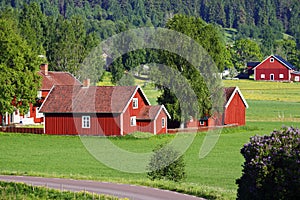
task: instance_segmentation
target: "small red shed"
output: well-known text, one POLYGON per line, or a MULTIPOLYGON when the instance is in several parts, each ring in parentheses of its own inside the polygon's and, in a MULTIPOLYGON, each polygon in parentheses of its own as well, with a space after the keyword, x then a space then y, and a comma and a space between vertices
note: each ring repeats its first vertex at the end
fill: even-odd
POLYGON ((224 116, 223 123, 225 125, 229 125, 233 124, 238 126, 245 125, 246 122, 245 117, 246 119, 246 108, 248 108, 248 105, 239 88, 237 87, 230 87, 224 89, 226 101, 224 112, 224 116))
POLYGON ((245 121, 246 115, 246 108, 248 108, 248 105, 239 88, 237 87, 229 87, 224 89, 225 100, 224 107, 224 112, 222 113, 216 113, 211 116, 204 117, 198 120, 191 118, 191 120, 186 123, 186 127, 188 128, 203 127, 212 127, 224 125, 236 125, 240 126, 245 125, 246 119, 245 121))
POLYGON ((290 81, 291 79, 291 73, 295 71, 296 69, 294 66, 281 57, 277 55, 271 55, 259 64, 253 68, 254 74, 254 80, 258 80, 277 81, 290 81))
POLYGON ((300 72, 299 71, 295 71, 291 73, 291 81, 298 82, 300 82, 300 72))
POLYGON ((155 106, 151 106, 142 89, 138 86, 61 86, 57 85, 52 88, 48 96, 42 106, 40 111, 45 114, 45 134, 52 134, 77 135, 123 135, 137 131, 149 132, 156 134, 167 133, 167 119, 170 115, 163 105, 155 106))

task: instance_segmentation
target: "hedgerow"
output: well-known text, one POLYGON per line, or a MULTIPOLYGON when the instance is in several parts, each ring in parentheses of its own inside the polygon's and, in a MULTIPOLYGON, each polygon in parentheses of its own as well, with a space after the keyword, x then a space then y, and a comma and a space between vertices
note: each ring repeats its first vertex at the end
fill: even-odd
POLYGON ((262 199, 266 200, 271 199, 279 199, 283 200, 288 199, 300 199, 300 130, 292 127, 286 127, 281 130, 275 130, 268 136, 255 136, 250 138, 250 142, 244 145, 241 152, 245 159, 243 166, 243 174, 236 182, 238 185, 237 199, 255 199, 257 200, 262 199))

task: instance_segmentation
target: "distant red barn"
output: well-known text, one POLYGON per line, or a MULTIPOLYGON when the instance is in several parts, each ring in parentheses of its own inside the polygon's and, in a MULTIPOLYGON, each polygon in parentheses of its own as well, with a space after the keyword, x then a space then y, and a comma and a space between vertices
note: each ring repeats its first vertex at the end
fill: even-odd
POLYGON ((245 125, 246 121, 245 119, 246 117, 246 108, 248 108, 248 105, 239 88, 237 87, 227 87, 229 88, 224 88, 225 101, 224 108, 224 112, 222 113, 216 113, 211 116, 209 116, 202 118, 198 120, 194 120, 192 117, 189 122, 185 123, 187 128, 198 127, 211 127, 225 125, 236 125, 240 126, 245 125))
POLYGON ((257 65, 253 68, 254 74, 254 80, 258 80, 277 81, 291 81, 292 75, 291 75, 296 69, 293 65, 288 62, 281 57, 277 55, 271 55, 259 64, 257 65))
POLYGON ((123 135, 137 131, 150 132, 156 134, 167 133, 167 118, 170 116, 163 105, 151 106, 141 88, 137 86, 63 86, 54 86, 42 106, 41 111, 45 116, 45 134, 83 135, 123 135))

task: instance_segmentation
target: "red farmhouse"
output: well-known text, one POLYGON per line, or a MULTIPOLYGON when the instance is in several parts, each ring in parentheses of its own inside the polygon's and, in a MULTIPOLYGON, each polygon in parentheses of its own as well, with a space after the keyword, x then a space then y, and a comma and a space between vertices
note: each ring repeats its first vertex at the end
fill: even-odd
POLYGON ((43 122, 44 118, 43 114, 39 112, 39 109, 42 103, 49 93, 51 89, 54 85, 81 85, 80 81, 77 80, 73 75, 68 72, 60 72, 48 71, 48 65, 46 64, 42 64, 38 73, 42 78, 42 82, 40 90, 38 92, 37 99, 38 99, 35 105, 30 105, 30 114, 29 118, 32 118, 34 121, 34 123, 39 123, 43 122))
MULTIPOLYGON (((48 65, 43 63, 40 67, 40 71, 38 73, 42 78, 42 82, 40 90, 38 91, 37 98, 36 102, 34 104, 30 104, 30 108, 28 113, 24 115, 21 115, 18 110, 10 114, 8 113, 4 116, 4 120, 5 124, 9 125, 10 124, 27 124, 42 123, 44 118, 43 114, 39 112, 39 108, 51 89, 54 85, 81 85, 80 81, 77 80, 73 75, 68 72, 58 72, 48 71, 48 65)), ((2 120, 0 114, 0 121, 2 120)))
POLYGON ((45 114, 45 134, 84 135, 123 135, 137 131, 150 132, 156 134, 167 133, 167 117, 171 118, 163 105, 151 106, 141 88, 137 86, 89 86, 88 83, 84 86, 53 86, 40 111, 45 114))
POLYGON ((220 114, 214 114, 213 116, 209 117, 202 118, 198 121, 197 119, 196 121, 192 119, 188 122, 187 121, 186 126, 187 128, 198 127, 205 127, 209 126, 210 127, 224 125, 236 125, 240 126, 245 125, 246 121, 245 122, 246 112, 246 108, 248 108, 248 105, 241 92, 238 87, 231 87, 227 88, 224 88, 225 101, 224 108, 224 112, 220 114))
POLYGON ((288 62, 281 57, 277 55, 271 55, 252 69, 254 72, 254 80, 258 80, 279 81, 292 81, 292 74, 295 72, 296 68, 288 62))

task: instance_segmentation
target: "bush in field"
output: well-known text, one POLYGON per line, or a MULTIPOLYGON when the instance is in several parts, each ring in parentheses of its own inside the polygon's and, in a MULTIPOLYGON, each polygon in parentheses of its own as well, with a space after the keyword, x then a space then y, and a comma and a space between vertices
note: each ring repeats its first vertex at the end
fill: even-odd
POLYGON ((245 159, 243 166, 243 173, 240 179, 237 180, 238 190, 237 199, 262 199, 266 200, 271 199, 300 199, 300 130, 292 127, 284 128, 280 131, 273 131, 270 136, 257 136, 251 137, 250 142, 244 145, 241 152, 245 159))
POLYGON ((158 147, 160 148, 155 149, 153 154, 147 167, 148 172, 147 174, 149 179, 153 180, 158 179, 169 180, 173 181, 178 182, 184 179, 186 175, 185 172, 185 165, 183 157, 176 151, 173 148, 165 146, 164 147, 160 146, 158 147))

